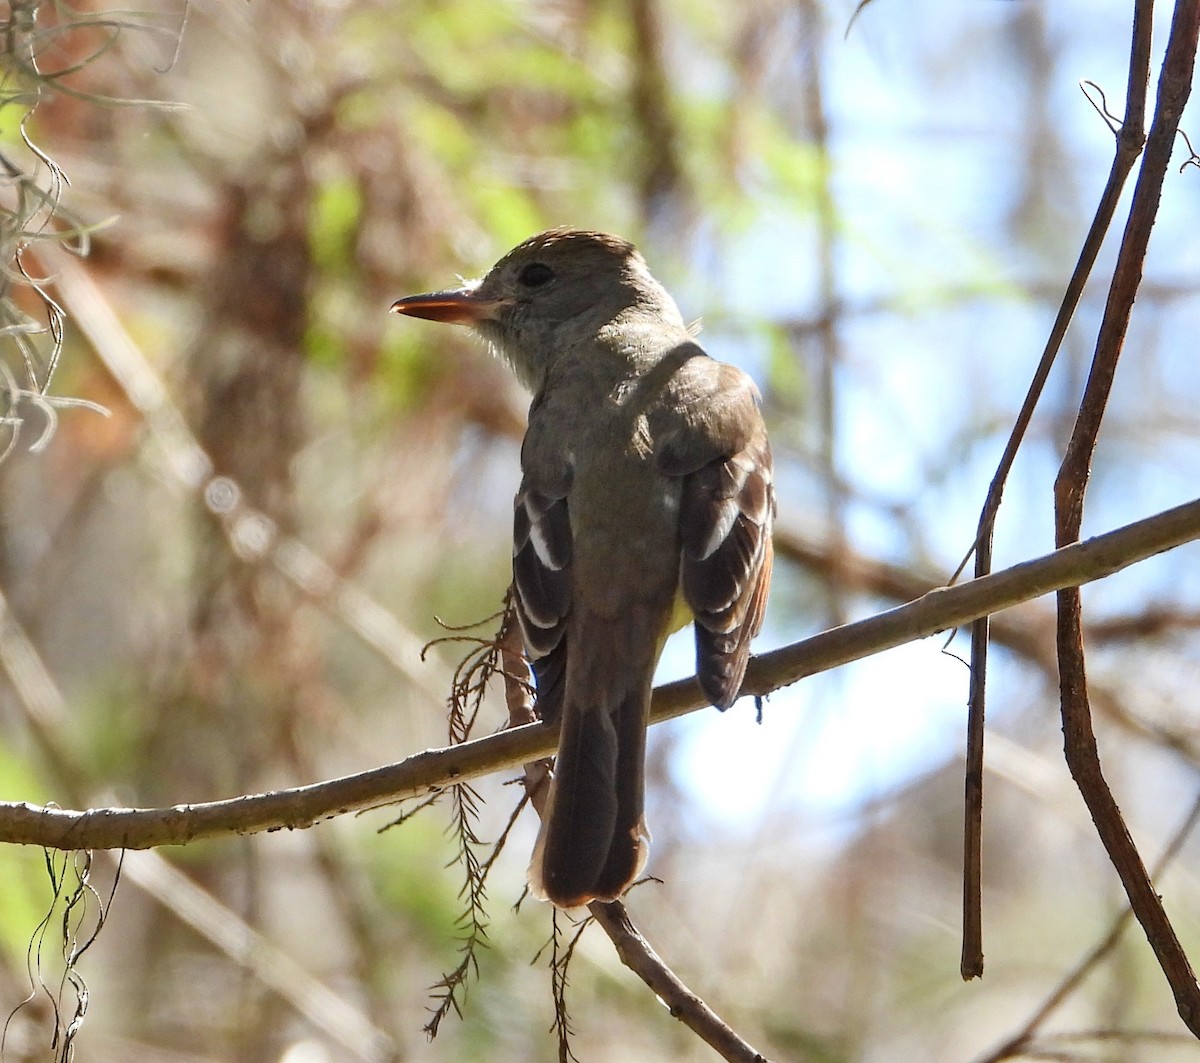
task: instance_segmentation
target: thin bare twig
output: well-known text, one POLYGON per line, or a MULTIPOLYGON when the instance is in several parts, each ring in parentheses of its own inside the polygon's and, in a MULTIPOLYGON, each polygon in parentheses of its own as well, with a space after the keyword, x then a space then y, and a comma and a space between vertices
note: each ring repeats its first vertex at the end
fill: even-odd
POLYGON ((553 1027, 558 1044, 559 1063, 579 1063, 571 1047, 571 1038, 575 1032, 567 1006, 566 997, 569 981, 569 970, 576 948, 587 928, 594 921, 590 916, 575 925, 569 940, 563 945, 564 930, 560 924, 567 922, 569 917, 555 909, 552 916, 551 960, 552 994, 554 1001, 555 1017, 553 1027))
MULTIPOLYGON (((457 850, 454 862, 462 868, 464 881, 459 893, 465 907, 456 921, 459 932, 459 964, 432 987, 436 1004, 423 1030, 431 1040, 436 1037, 442 1022, 452 1011, 461 1017, 461 1001, 466 995, 471 980, 479 975, 479 955, 489 946, 486 881, 490 870, 503 847, 524 799, 510 818, 508 826, 487 856, 481 855, 484 844, 477 833, 479 795, 466 781, 456 783, 450 788, 453 810, 452 834, 457 840, 457 850)), ((455 669, 450 700, 449 737, 453 746, 467 742, 478 717, 492 677, 499 671, 504 675, 505 684, 521 682, 510 674, 509 663, 504 650, 505 627, 512 622, 512 611, 506 609, 497 638, 467 638, 475 646, 455 669)))
POLYGON ((1185 130, 1181 128, 1178 131, 1179 136, 1183 139, 1188 150, 1189 156, 1180 166, 1179 172, 1183 173, 1188 166, 1195 166, 1200 169, 1200 157, 1193 146, 1189 137, 1185 130))
MULTIPOLYGON (((1143 121, 1149 72, 1153 0, 1139 0, 1135 9, 1127 86, 1126 120, 1116 127, 1106 105, 1097 109, 1116 135, 1117 145, 1108 179, 1040 359, 988 491, 980 517, 974 546, 976 578, 991 573, 995 524, 1007 479, 1112 221, 1125 184, 1144 143, 1143 121)), ((983 769, 987 666, 990 631, 989 617, 983 616, 972 624, 965 778, 963 915, 963 935, 960 972, 964 980, 980 976, 984 966, 981 911, 983 769)))
MULTIPOLYGON (((1078 540, 1090 467, 1136 296, 1179 121, 1190 92, 1200 28, 1200 5, 1194 0, 1178 0, 1159 79, 1155 112, 1097 339, 1095 353, 1076 422, 1055 485, 1055 536, 1060 548, 1078 540)), ((1092 723, 1083 648, 1081 595, 1077 588, 1059 591, 1057 639, 1064 746, 1067 763, 1138 919, 1173 992, 1179 1014, 1191 1032, 1200 1038, 1200 986, 1104 777, 1092 723)))
POLYGON ((744 1040, 707 1005, 703 999, 689 989, 660 958, 630 919, 623 903, 618 901, 604 903, 594 902, 588 906, 592 916, 610 938, 622 962, 641 978, 667 1006, 673 1016, 683 1022, 730 1063, 767 1063, 767 1059, 744 1040))

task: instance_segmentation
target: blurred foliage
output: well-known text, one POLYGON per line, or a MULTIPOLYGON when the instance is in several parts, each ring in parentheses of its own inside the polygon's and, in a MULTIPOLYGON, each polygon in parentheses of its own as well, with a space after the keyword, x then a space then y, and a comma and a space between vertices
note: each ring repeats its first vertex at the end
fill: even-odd
MULTIPOLYGON (((189 4, 155 0, 135 14, 102 1, 14 0, 0 19, 0 433, 0 674, 0 797, 65 805, 174 804, 315 782, 444 744, 454 643, 418 655, 423 641, 496 610, 508 579, 511 509, 526 396, 462 331, 387 316, 393 299, 476 275, 518 240, 553 224, 606 228, 636 239, 714 355, 743 364, 761 384, 779 468, 780 568, 764 648, 894 603, 898 582, 950 574, 974 537, 975 518, 1108 167, 1112 137, 1074 90, 1081 72, 1119 93, 1131 14, 1121 5, 871 3, 846 35, 854 5, 696 0, 432 0, 189 4), (314 583, 306 549, 329 567, 314 583)), ((760 727, 748 705, 655 729, 650 761, 654 875, 629 901, 637 922, 680 975, 769 1059, 819 1061, 977 1060, 1006 1040, 1105 931, 1121 900, 1060 759, 1054 678, 1037 652, 1046 613, 1029 612, 1027 639, 996 654, 991 711, 985 895, 988 978, 967 986, 958 977, 961 716, 967 674, 940 645, 910 647, 771 697, 760 727)), ((432 985, 456 964, 464 900, 447 803, 380 834, 394 808, 300 832, 200 844, 162 853, 211 904, 130 864, 106 929, 78 966, 93 996, 77 1049, 90 1060, 554 1060, 548 912, 519 898, 534 827, 523 820, 488 878, 488 943, 455 1020, 425 1045, 432 985)), ((1188 547, 1088 590, 1090 667, 1104 750, 1136 837, 1152 859, 1183 819, 1200 763, 1193 701, 1200 665, 1200 568, 1188 547)), ((1200 287, 1192 173, 1171 178, 1088 506, 1096 532, 1195 495, 1200 287)), ((1169 1062, 1193 1057, 1143 941, 1132 931, 1030 1044, 1071 1059, 1169 1062)), ((711 1059, 588 930, 571 965, 567 996, 580 1060, 711 1059)), ((1002 564, 1049 550, 1051 486, 1104 302, 1104 274, 1090 287, 1009 490, 995 550, 1002 564)), ((26 996, 26 947, 52 900, 40 853, 0 850, 0 1011, 26 996)), ((50 1058, 53 986, 22 1011, 1 1053, 5 1062, 50 1058)), ((1160 882, 1186 943, 1200 943, 1195 841, 1160 882)), ((495 840, 518 796, 504 779, 485 779, 479 834, 495 840)), ((682 642, 663 668, 686 672, 690 649, 682 642)), ((503 726, 498 696, 476 730, 503 726)))

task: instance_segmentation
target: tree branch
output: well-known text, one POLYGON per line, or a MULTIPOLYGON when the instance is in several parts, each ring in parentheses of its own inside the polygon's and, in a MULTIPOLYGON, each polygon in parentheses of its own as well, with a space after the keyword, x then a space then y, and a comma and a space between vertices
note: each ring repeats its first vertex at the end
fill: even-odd
MULTIPOLYGON (((147 848, 233 834, 308 827, 322 819, 428 793, 448 785, 513 767, 554 752, 555 731, 542 723, 511 729, 458 746, 424 751, 395 764, 303 787, 218 801, 161 808, 107 808, 81 812, 16 803, 0 803, 0 841, 54 848, 147 848)), ((1144 559, 1200 538, 1200 499, 958 587, 935 589, 913 602, 753 658, 742 693, 761 696, 812 675, 960 625, 1038 596, 1103 578, 1144 559)), ((684 715, 705 705, 693 678, 656 689, 651 718, 656 722, 684 715)))
MULTIPOLYGON (((1125 120, 1117 132, 1117 147, 1105 187, 1032 380, 991 483, 979 521, 975 544, 977 578, 991 572, 994 529, 1007 479, 1110 226, 1127 179, 1144 145, 1143 120, 1149 74, 1153 0, 1136 0, 1128 71, 1125 120)), ((965 775, 963 933, 960 973, 964 979, 982 976, 984 961, 982 941, 982 826, 984 738, 988 652, 990 637, 989 617, 982 617, 971 626, 971 666, 965 775)))
MULTIPOLYGON (((1200 29, 1200 4, 1193 0, 1177 0, 1162 66, 1154 115, 1096 343, 1095 354, 1072 435, 1055 484, 1055 542, 1062 547, 1078 539, 1090 467, 1136 297, 1179 122, 1190 91, 1200 29)), ((1178 1012, 1192 1034, 1200 1038, 1200 986, 1103 774, 1091 717, 1083 647, 1081 595, 1076 587, 1059 592, 1057 638, 1065 759, 1142 928, 1174 995, 1178 1012)))
POLYGON ((731 1063, 768 1063, 767 1059, 747 1042, 715 1013, 702 998, 688 988, 660 958, 646 939, 632 922, 622 901, 592 902, 588 907, 590 913, 612 941, 621 961, 649 986, 675 1017, 695 1032, 723 1058, 731 1063))

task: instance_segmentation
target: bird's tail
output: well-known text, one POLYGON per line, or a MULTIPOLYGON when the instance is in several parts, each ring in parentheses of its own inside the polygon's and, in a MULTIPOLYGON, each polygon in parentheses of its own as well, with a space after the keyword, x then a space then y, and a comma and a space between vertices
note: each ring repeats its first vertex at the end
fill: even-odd
POLYGON ((649 834, 644 819, 644 759, 650 697, 659 639, 666 617, 633 608, 616 622, 597 616, 577 618, 568 635, 566 685, 563 697, 561 729, 552 785, 530 868, 530 883, 533 894, 564 908, 618 898, 643 869, 648 855, 649 834))

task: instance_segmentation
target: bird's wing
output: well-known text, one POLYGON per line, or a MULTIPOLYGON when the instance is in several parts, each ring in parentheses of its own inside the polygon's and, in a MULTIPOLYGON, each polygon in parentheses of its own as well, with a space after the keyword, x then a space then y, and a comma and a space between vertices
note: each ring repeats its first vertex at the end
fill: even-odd
POLYGON ((683 478, 680 520, 682 593, 695 618, 698 679, 712 704, 725 709, 736 699, 748 663, 750 641, 761 629, 772 569, 771 533, 775 510, 772 458, 755 385, 741 370, 705 357, 689 357, 675 374, 665 396, 661 432, 655 433, 657 466, 666 474, 683 478))
POLYGON ((567 500, 571 479, 569 466, 563 465, 550 476, 541 464, 524 460, 525 474, 514 504, 513 566, 516 609, 537 683, 539 712, 543 719, 555 719, 561 707, 565 676, 566 651, 565 628, 571 601, 572 536, 567 500))

